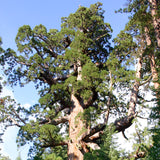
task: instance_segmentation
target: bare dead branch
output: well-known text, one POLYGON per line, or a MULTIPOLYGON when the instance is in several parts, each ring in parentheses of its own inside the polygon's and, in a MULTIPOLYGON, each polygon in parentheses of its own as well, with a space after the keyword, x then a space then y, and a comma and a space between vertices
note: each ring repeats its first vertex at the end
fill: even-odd
POLYGON ((138 116, 140 115, 135 116, 142 119, 146 119, 147 120, 149 118, 138 116))

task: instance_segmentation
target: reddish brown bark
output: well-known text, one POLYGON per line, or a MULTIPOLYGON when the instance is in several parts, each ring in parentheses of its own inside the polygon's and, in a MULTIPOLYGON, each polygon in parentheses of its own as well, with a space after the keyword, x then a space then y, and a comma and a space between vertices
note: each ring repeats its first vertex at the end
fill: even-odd
MULTIPOLYGON (((150 59, 150 64, 152 75, 153 82, 154 84, 154 88, 157 89, 158 89, 160 84, 157 82, 158 78, 158 73, 156 68, 157 68, 155 61, 154 53, 150 53, 149 57, 150 59)), ((149 35, 149 31, 147 27, 145 27, 145 34, 147 46, 150 46, 151 44, 151 40, 149 35)))
POLYGON ((151 7, 151 12, 153 23, 154 28, 156 35, 156 36, 158 47, 160 47, 160 16, 158 14, 158 5, 160 5, 160 3, 156 0, 149 0, 151 7))
POLYGON ((155 89, 157 90, 158 89, 160 84, 157 82, 158 78, 158 73, 156 69, 155 58, 153 55, 154 54, 150 55, 150 63, 152 75, 154 86, 155 89))
MULTIPOLYGON (((68 144, 68 160, 83 160, 83 156, 82 149, 84 153, 85 152, 89 151, 87 149, 86 143, 82 141, 82 137, 87 133, 87 128, 85 120, 84 122, 82 115, 83 117, 84 108, 83 103, 80 103, 79 99, 75 96, 74 91, 73 91, 71 95, 71 103, 72 101, 71 112, 69 118, 69 136, 70 140, 68 144)), ((82 79, 82 68, 80 60, 78 60, 76 65, 77 69, 76 69, 78 73, 77 77, 77 81, 81 81, 82 79)))
POLYGON ((80 141, 81 133, 84 128, 84 123, 80 115, 82 112, 83 114, 83 108, 80 104, 78 100, 74 95, 73 93, 71 96, 72 105, 72 109, 69 120, 69 135, 70 141, 68 145, 68 160, 83 160, 83 155, 79 148, 81 147, 80 141))
MULTIPOLYGON (((158 14, 158 5, 160 5, 160 2, 156 0, 149 0, 151 8, 151 12, 153 23, 154 28, 156 36, 158 46, 160 49, 160 16, 158 14)), ((155 57, 153 53, 152 52, 149 56, 150 60, 150 64, 152 75, 154 86, 155 90, 157 90, 160 86, 160 84, 157 82, 158 78, 157 65, 156 67, 155 57)), ((149 28, 145 27, 145 31, 147 46, 150 46, 151 44, 151 40, 149 34, 148 29, 149 28)), ((157 96, 158 97, 159 97, 158 93, 157 96)))

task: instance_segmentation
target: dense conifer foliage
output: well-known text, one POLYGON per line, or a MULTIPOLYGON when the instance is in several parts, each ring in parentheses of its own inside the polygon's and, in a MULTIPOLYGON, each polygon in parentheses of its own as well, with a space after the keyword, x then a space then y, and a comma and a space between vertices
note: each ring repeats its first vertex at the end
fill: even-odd
POLYGON ((127 24, 124 30, 120 32, 114 40, 114 48, 111 44, 111 38, 112 30, 110 25, 104 22, 104 11, 101 3, 92 4, 89 8, 80 6, 75 13, 70 14, 68 17, 63 17, 60 31, 56 29, 48 29, 41 24, 31 28, 28 24, 19 28, 16 38, 16 42, 18 50, 17 53, 10 48, 2 52, 0 61, 7 78, 7 83, 12 86, 17 85, 23 86, 31 82, 34 83, 40 97, 39 101, 28 110, 8 97, 3 98, 0 109, 1 115, 1 122, 7 127, 14 125, 19 127, 17 142, 21 147, 30 141, 32 145, 29 151, 30 155, 30 159, 54 159, 58 160, 63 159, 73 160, 94 159, 106 159, 117 160, 124 159, 153 158, 154 153, 159 154, 159 144, 157 140, 159 136, 159 68, 159 17, 159 2, 155 0, 130 0, 126 9, 120 9, 119 12, 127 12, 131 15, 127 24), (125 130, 131 126, 136 121, 138 121, 137 117, 142 117, 146 110, 152 110, 150 119, 155 119, 157 123, 152 131, 153 139, 153 144, 149 140, 146 143, 144 140, 148 133, 148 130, 142 131, 136 127, 136 136, 137 143, 132 153, 127 153, 116 150, 116 146, 112 137, 114 133, 121 132, 124 138, 128 139, 125 130), (147 104, 148 100, 145 96, 151 89, 155 96, 153 109, 147 104))

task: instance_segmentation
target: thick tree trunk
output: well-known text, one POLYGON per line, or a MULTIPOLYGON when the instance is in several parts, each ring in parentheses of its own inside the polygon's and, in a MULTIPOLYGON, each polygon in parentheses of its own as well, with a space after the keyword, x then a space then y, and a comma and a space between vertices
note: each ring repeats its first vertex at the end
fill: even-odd
POLYGON ((151 12, 153 23, 154 29, 156 34, 157 44, 158 42, 158 47, 160 47, 160 18, 158 14, 158 6, 160 3, 156 0, 149 0, 149 1, 151 5, 151 12))
MULTIPOLYGON (((74 94, 74 90, 71 95, 71 99, 72 105, 71 112, 69 120, 69 134, 70 142, 68 144, 68 160, 83 160, 83 153, 81 152, 82 148, 82 137, 84 133, 85 135, 86 129, 86 125, 83 119, 82 120, 82 115, 84 111, 83 107, 80 103, 76 96, 74 94)), ((81 63, 79 60, 77 63, 77 70, 78 74, 77 77, 77 81, 81 81, 82 80, 82 76, 81 72, 82 70, 81 63)))
POLYGON ((70 141, 68 145, 68 160, 83 160, 83 155, 81 151, 80 150, 81 145, 80 142, 80 138, 78 137, 82 137, 80 135, 84 128, 84 123, 80 116, 80 113, 83 113, 83 108, 80 104, 78 100, 74 95, 74 94, 71 95, 72 105, 72 110, 70 115, 69 124, 69 135, 70 141))

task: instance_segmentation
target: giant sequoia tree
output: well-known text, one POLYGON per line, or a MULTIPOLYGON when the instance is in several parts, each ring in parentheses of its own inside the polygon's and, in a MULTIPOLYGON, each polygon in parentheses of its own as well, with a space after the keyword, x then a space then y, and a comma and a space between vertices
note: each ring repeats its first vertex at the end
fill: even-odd
POLYGON ((87 150, 88 145, 92 148, 93 140, 89 136, 91 129, 94 125, 97 118, 103 111, 103 107, 106 103, 109 90, 108 90, 104 81, 109 81, 109 75, 105 64, 109 56, 110 48, 109 40, 111 36, 111 29, 108 23, 104 23, 103 11, 99 2, 89 8, 83 7, 79 8, 76 13, 69 15, 69 17, 62 19, 62 23, 61 30, 52 29, 48 32, 46 28, 42 25, 37 26, 33 29, 27 25, 22 26, 19 30, 16 38, 16 42, 19 52, 15 53, 11 50, 7 50, 2 58, 4 63, 8 61, 8 68, 4 71, 8 76, 8 82, 13 85, 19 82, 21 86, 32 81, 36 84, 36 88, 39 89, 40 97, 39 104, 34 106, 28 111, 23 110, 27 114, 32 115, 35 119, 30 121, 19 116, 22 108, 14 109, 13 104, 11 107, 11 111, 8 116, 7 109, 3 108, 3 113, 6 113, 5 118, 10 119, 10 122, 20 127, 19 135, 21 138, 19 143, 22 144, 27 142, 25 141, 33 141, 35 146, 40 149, 49 147, 66 146, 68 147, 68 159, 83 159, 83 155, 87 150), (61 129, 64 124, 65 126, 62 131, 61 129), (65 136, 61 133, 65 132, 65 136))
MULTIPOLYGON (((125 138, 124 130, 132 125, 132 121, 136 116, 136 106, 138 98, 143 99, 139 94, 139 86, 150 82, 150 71, 154 77, 151 67, 145 68, 141 65, 144 63, 148 64, 151 56, 147 54, 148 48, 144 44, 148 42, 143 38, 146 38, 147 34, 140 23, 139 19, 133 24, 136 16, 133 17, 127 26, 127 29, 121 32, 115 40, 115 47, 112 48, 109 41, 111 37, 112 30, 109 24, 104 22, 103 11, 101 7, 101 3, 96 3, 89 8, 81 7, 74 13, 62 19, 61 30, 52 29, 48 31, 43 25, 39 25, 32 29, 29 25, 25 25, 19 28, 16 40, 18 51, 17 53, 10 49, 6 50, 1 57, 1 63, 4 67, 4 72, 8 77, 8 81, 12 86, 18 83, 22 86, 30 82, 34 82, 40 96, 39 102, 27 110, 6 97, 1 105, 1 110, 2 114, 1 119, 7 126, 14 125, 19 126, 18 142, 21 146, 29 142, 33 142, 33 147, 30 151, 34 151, 42 154, 46 148, 52 148, 52 151, 65 159, 66 153, 69 160, 77 159, 82 160, 85 153, 95 150, 100 149, 101 139, 110 116, 117 114, 124 117, 114 121, 114 131, 122 132, 125 138), (129 103, 125 102, 125 96, 131 88, 129 103), (136 72, 131 69, 135 63, 135 58, 137 66, 136 72)), ((137 152, 136 157, 140 154, 137 152)))

